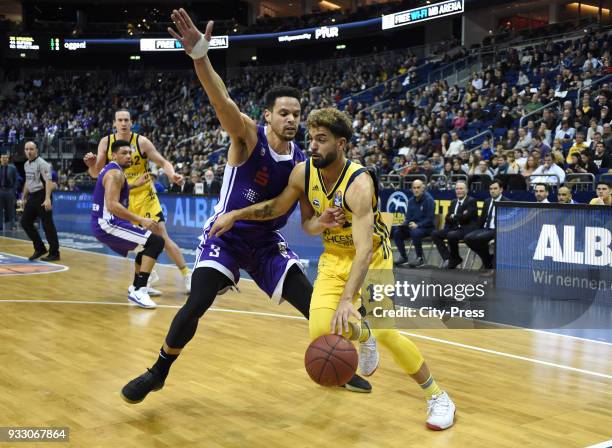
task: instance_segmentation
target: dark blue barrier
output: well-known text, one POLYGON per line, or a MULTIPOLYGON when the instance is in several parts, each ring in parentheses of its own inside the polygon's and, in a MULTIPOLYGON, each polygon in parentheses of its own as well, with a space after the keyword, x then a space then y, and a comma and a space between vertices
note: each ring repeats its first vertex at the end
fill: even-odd
MULTIPOLYGON (((380 207, 381 211, 388 212, 395 214, 394 220, 394 224, 400 224, 403 220, 403 214, 407 209, 407 205, 408 201, 413 195, 410 190, 404 190, 386 189, 380 191, 380 207)), ((450 203, 456 196, 454 190, 434 190, 429 192, 436 201, 436 212, 445 216, 450 203)), ((535 202, 535 197, 531 191, 517 190, 513 191, 505 191, 504 196, 513 201, 530 202, 535 202)), ((596 196, 593 192, 574 192, 573 199, 577 202, 586 204, 596 196)), ((479 207, 481 207, 484 200, 490 197, 488 191, 469 192, 469 195, 479 200, 479 207)), ((549 201, 556 202, 557 199, 552 192, 549 196, 549 201)))
POLYGON ((593 300, 597 298, 612 299, 612 207, 579 205, 505 203, 499 203, 497 216, 497 287, 527 292, 555 299, 593 300))
MULTIPOLYGON (((214 208, 219 198, 185 195, 160 194, 159 197, 166 220, 166 225, 169 235, 181 248, 193 250, 198 245, 204 223, 214 212, 214 208)), ((91 235, 90 224, 92 193, 55 192, 53 196, 53 206, 54 220, 59 231, 87 235, 91 235)), ((287 225, 281 232, 288 242, 290 247, 302 258, 313 260, 318 258, 323 250, 320 238, 307 235, 301 230, 301 222, 300 213, 297 209, 291 216, 287 225)))

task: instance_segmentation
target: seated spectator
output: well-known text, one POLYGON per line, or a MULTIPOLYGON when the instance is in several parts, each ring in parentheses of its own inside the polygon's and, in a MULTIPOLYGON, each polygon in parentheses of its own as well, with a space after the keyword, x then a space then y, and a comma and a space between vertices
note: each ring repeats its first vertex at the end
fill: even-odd
POLYGON ((612 169, 612 151, 607 151, 603 142, 598 142, 595 147, 595 151, 593 155, 593 163, 600 169, 612 169))
POLYGON ((449 144, 448 149, 445 154, 443 149, 443 153, 445 158, 452 158, 459 155, 462 150, 464 150, 464 146, 463 141, 459 139, 458 133, 453 131, 451 134, 451 141, 449 144))
POLYGON ((544 183, 540 183, 540 184, 535 185, 534 191, 534 195, 537 203, 549 203, 548 196, 549 198, 550 188, 549 184, 544 183))
POLYGON ((597 182, 596 189, 596 193, 597 197, 593 199, 588 203, 591 205, 612 205, 612 187, 609 182, 601 180, 597 182))
POLYGON ((430 180, 433 174, 438 174, 433 168, 429 159, 425 159, 423 162, 421 169, 421 174, 423 174, 427 177, 427 181, 431 181, 430 180))
POLYGON ((464 175, 468 174, 464 171, 461 159, 457 158, 454 158, 452 162, 452 169, 451 174, 454 175, 464 175))
POLYGON ((430 235, 434 229, 435 202, 429 193, 425 192, 425 185, 422 181, 417 179, 412 184, 413 197, 409 199, 404 222, 394 230, 394 241, 400 254, 400 258, 395 263, 396 266, 405 265, 408 261, 405 246, 405 240, 411 237, 415 249, 416 259, 409 263, 409 267, 419 267, 424 265, 424 256, 422 246, 422 239, 430 235))
POLYGON ((482 160, 480 161, 479 162, 478 167, 474 174, 476 176, 487 176, 493 179, 493 172, 489 167, 488 161, 482 160))
POLYGON ((504 128, 508 129, 512 127, 514 120, 510 112, 510 107, 506 105, 503 107, 499 117, 498 117, 494 127, 499 128, 504 128))
POLYGON ((461 108, 458 112, 457 116, 452 120, 453 129, 457 131, 463 129, 467 124, 467 119, 465 116, 464 112, 461 108))
POLYGON ((535 149, 539 151, 542 155, 550 152, 551 148, 546 144, 544 142, 541 136, 537 135, 533 137, 531 150, 535 149))
POLYGON ((571 156, 574 154, 578 154, 583 151, 589 149, 589 147, 586 143, 584 139, 584 133, 580 132, 576 133, 576 138, 573 145, 569 150, 566 159, 566 163, 571 163, 571 156))
POLYGON ((67 179, 67 183, 62 189, 62 191, 75 192, 77 192, 81 190, 76 186, 76 182, 74 178, 75 177, 71 177, 67 179))
POLYGON ((213 170, 209 169, 205 171, 204 178, 204 183, 203 188, 204 186, 203 194, 209 196, 219 196, 221 188, 220 182, 214 178, 213 170))
POLYGON ((483 160, 489 160, 493 154, 493 151, 491 147, 490 143, 491 142, 487 139, 483 141, 481 148, 481 156, 483 160))
POLYGON ((493 240, 496 234, 495 228, 496 202, 509 200, 503 196, 503 187, 501 181, 495 180, 489 185, 489 190, 491 197, 485 201, 478 223, 478 228, 467 234, 464 239, 467 246, 473 250, 481 259, 483 269, 493 269, 494 263, 494 257, 489 250, 489 242, 493 240))
POLYGON ((560 125, 556 129, 554 138, 559 140, 563 143, 570 142, 574 137, 576 130, 570 127, 570 123, 567 119, 563 119, 560 125))
POLYGON ((581 152, 579 156, 581 161, 580 168, 576 173, 586 173, 593 174, 596 178, 599 174, 599 169, 597 165, 592 161, 590 152, 585 150, 581 152))
POLYGON ((572 198, 572 193, 571 189, 566 186, 561 186, 558 190, 557 194, 558 198, 558 203, 563 204, 576 204, 576 203, 572 198))
POLYGON ((506 154, 507 158, 508 170, 506 174, 519 174, 521 169, 519 164, 516 159, 515 152, 516 151, 510 151, 506 154))
POLYGON ((402 170, 401 175, 404 176, 408 175, 421 174, 421 169, 418 164, 417 159, 413 158, 408 166, 407 166, 402 170))
POLYGON ((438 174, 442 172, 444 168, 444 162, 439 152, 438 153, 437 151, 433 153, 431 160, 432 169, 438 174))
POLYGON ((445 225, 443 229, 432 232, 432 238, 443 261, 443 268, 453 269, 460 265, 463 261, 459 254, 459 242, 464 239, 467 234, 476 228, 478 217, 477 203, 475 199, 467 195, 468 187, 466 182, 457 180, 455 188, 456 198, 451 203, 445 221, 445 225), (448 241, 448 248, 444 241, 446 238, 448 241))
POLYGON ((551 176, 543 176, 535 178, 530 181, 533 183, 538 183, 557 184, 559 185, 564 183, 565 179, 565 173, 563 169, 553 162, 552 155, 548 153, 544 158, 544 163, 540 166, 533 172, 533 176, 540 175, 553 175, 557 176, 556 178, 551 176))
POLYGON ((518 131, 518 138, 517 142, 513 148, 507 148, 510 149, 529 149, 531 146, 532 138, 527 132, 525 128, 519 128, 518 131))
POLYGON ((477 154, 472 153, 469 155, 467 167, 466 173, 467 171, 468 176, 472 176, 476 174, 477 174, 479 164, 481 160, 480 156, 477 154))
POLYGON ((504 149, 512 149, 516 147, 518 140, 518 138, 514 129, 509 129, 506 138, 502 141, 504 149))

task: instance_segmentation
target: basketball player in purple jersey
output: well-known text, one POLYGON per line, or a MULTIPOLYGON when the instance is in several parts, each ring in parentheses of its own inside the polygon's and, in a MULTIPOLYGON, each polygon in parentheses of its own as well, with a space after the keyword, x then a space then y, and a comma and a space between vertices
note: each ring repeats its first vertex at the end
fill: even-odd
MULTIPOLYGON (((197 29, 185 11, 173 11, 172 18, 180 34, 169 28, 170 34, 181 42, 188 55, 193 58, 197 75, 216 113, 221 125, 230 134, 231 142, 219 201, 215 209, 215 213, 206 223, 198 246, 192 279, 192 289, 187 301, 174 317, 157 361, 151 369, 128 383, 121 391, 122 398, 129 403, 139 403, 151 392, 162 388, 172 364, 195 334, 199 319, 212 304, 216 296, 223 293, 239 281, 239 268, 245 269, 261 289, 274 301, 286 300, 308 319, 312 286, 300 267, 297 255, 289 248, 279 231, 286 223, 296 204, 284 215, 270 221, 242 221, 236 223, 234 229, 218 238, 209 238, 208 234, 218 215, 276 197, 287 186, 290 173, 295 165, 305 160, 305 156, 293 140, 297 132, 301 114, 300 93, 296 89, 285 87, 272 88, 264 97, 266 126, 259 126, 250 118, 240 112, 206 55, 211 37, 213 22, 209 22, 204 35, 197 29)), ((335 215, 331 211, 319 217, 313 216, 307 225, 328 227, 337 225, 335 215)), ((371 385, 356 374, 345 387, 355 392, 371 392, 371 385)))
POLYGON ((118 140, 111 145, 112 159, 100 172, 94 188, 91 218, 91 229, 96 238, 119 254, 125 257, 129 251, 134 250, 140 246, 144 246, 143 250, 138 253, 135 260, 136 272, 133 285, 128 294, 128 300, 143 308, 155 308, 156 304, 149 297, 147 286, 147 281, 154 265, 164 246, 164 238, 151 232, 160 232, 157 221, 136 215, 128 210, 129 204, 129 189, 126 177, 123 170, 130 167, 132 159, 132 149, 128 141, 118 140), (133 225, 130 221, 138 222, 140 226, 133 225))

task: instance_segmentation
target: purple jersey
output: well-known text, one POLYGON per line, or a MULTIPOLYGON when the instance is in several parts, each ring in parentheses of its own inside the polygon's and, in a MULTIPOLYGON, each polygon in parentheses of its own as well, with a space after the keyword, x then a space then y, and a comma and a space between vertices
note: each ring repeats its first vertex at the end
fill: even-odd
MULTIPOLYGON (((130 222, 112 215, 105 205, 105 189, 103 185, 103 179, 105 174, 112 169, 117 169, 123 171, 119 165, 115 162, 110 162, 101 170, 94 190, 91 217, 91 227, 93 235, 101 242, 105 244, 119 254, 125 257, 128 252, 146 244, 151 232, 143 228, 134 225, 130 222)), ((119 202, 126 208, 128 208, 129 202, 129 189, 127 181, 125 179, 120 194, 119 202)))
MULTIPOLYGON (((105 202, 105 189, 103 185, 103 179, 105 174, 112 169, 117 169, 123 172, 122 168, 114 161, 107 164, 100 172, 95 186, 93 196, 91 220, 97 222, 99 218, 107 220, 112 219, 113 215, 106 209, 105 202)), ((129 200, 129 189, 127 180, 124 180, 124 184, 121 190, 119 201, 125 208, 128 208, 129 200)))
POLYGON ((220 198, 215 210, 215 214, 206 222, 197 251, 194 269, 207 267, 215 269, 228 277, 234 284, 238 283, 240 276, 240 268, 246 270, 260 288, 274 300, 280 302, 284 282, 289 269, 294 265, 300 266, 298 256, 289 248, 278 230, 285 225, 295 205, 284 215, 273 220, 265 221, 238 221, 231 230, 218 237, 209 238, 208 233, 219 215, 229 211, 243 208, 278 196, 287 186, 290 174, 296 164, 305 160, 305 156, 297 145, 292 142, 290 155, 279 155, 270 148, 265 133, 265 127, 257 126, 258 141, 249 159, 237 167, 226 165, 220 198))
MULTIPOLYGON (((287 185, 290 174, 296 164, 305 160, 305 156, 301 150, 295 143, 291 142, 291 153, 286 155, 279 155, 270 148, 265 132, 265 127, 257 126, 258 139, 255 148, 247 161, 237 167, 226 164, 222 187, 218 204, 215 208, 215 213, 205 224, 205 232, 209 230, 217 216, 230 211, 244 208, 256 203, 262 202, 280 195, 287 185)), ((295 204, 286 214, 273 220, 263 221, 237 221, 232 230, 241 233, 248 231, 270 232, 281 229, 287 222, 289 216, 295 208, 295 204)))

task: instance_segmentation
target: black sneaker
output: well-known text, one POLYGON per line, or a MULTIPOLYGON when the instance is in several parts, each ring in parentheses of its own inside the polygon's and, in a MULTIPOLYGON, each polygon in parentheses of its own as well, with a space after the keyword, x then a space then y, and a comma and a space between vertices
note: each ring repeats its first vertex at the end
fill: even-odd
POLYGON ((39 260, 47 262, 52 261, 58 261, 60 260, 60 256, 58 252, 57 254, 50 254, 45 257, 44 257, 39 260))
POLYGON ((416 268, 421 267, 425 265, 424 261, 422 257, 417 258, 409 263, 409 267, 414 268, 416 268))
POLYGON ((396 262, 395 260, 394 265, 397 266, 402 266, 409 262, 408 261, 407 258, 403 257, 400 257, 396 262))
POLYGON ((134 379, 124 386, 121 391, 121 395, 124 401, 132 404, 136 404, 142 402, 150 392, 162 389, 164 385, 164 381, 157 372, 151 369, 147 369, 147 372, 134 379))
POLYGON ((340 386, 352 392, 365 393, 370 393, 372 390, 372 386, 368 381, 356 374, 343 386, 340 386))
POLYGON ((28 261, 33 261, 46 254, 47 252, 47 250, 45 249, 43 250, 35 250, 34 254, 28 258, 30 260, 28 261))

